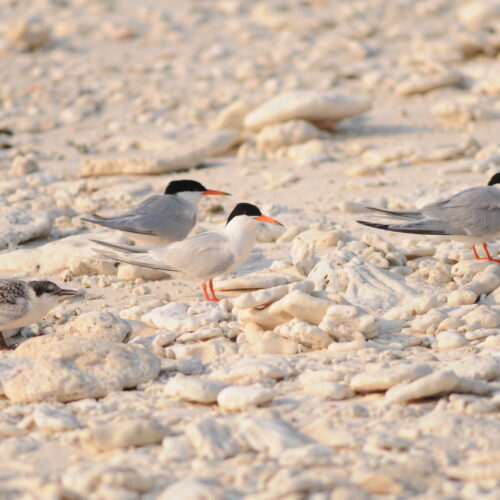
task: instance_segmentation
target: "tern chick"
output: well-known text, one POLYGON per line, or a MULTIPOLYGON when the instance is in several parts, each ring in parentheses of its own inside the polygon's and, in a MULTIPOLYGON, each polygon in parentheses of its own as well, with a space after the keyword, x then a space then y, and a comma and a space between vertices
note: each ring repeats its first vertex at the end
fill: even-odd
POLYGON ((487 246, 487 241, 500 236, 500 191, 495 185, 500 184, 500 173, 496 173, 489 181, 487 186, 472 187, 457 193, 451 197, 426 205, 420 209, 412 210, 389 210, 371 207, 366 208, 389 217, 404 221, 400 223, 385 224, 357 220, 358 223, 379 229, 397 232, 430 235, 446 236, 451 239, 471 244, 476 259, 494 262, 500 262, 492 257, 487 246), (482 244, 487 257, 479 257, 475 245, 482 244))
POLYGON ((248 203, 238 203, 228 217, 225 227, 218 230, 206 232, 171 244, 161 248, 138 248, 131 246, 119 245, 93 240, 97 244, 120 250, 121 254, 95 249, 96 253, 115 261, 128 263, 133 265, 168 271, 181 271, 189 277, 202 281, 202 290, 207 301, 219 301, 215 294, 212 281, 214 277, 234 270, 241 266, 248 258, 255 243, 255 234, 257 221, 281 225, 282 224, 268 216, 262 214, 256 206, 248 203), (138 260, 122 255, 128 253, 134 253, 138 260), (207 294, 207 280, 212 297, 207 294))
POLYGON ((8 347, 5 341, 3 331, 20 328, 37 322, 43 318, 48 312, 64 298, 78 294, 75 290, 63 289, 54 283, 49 281, 31 281, 27 282, 14 279, 0 279, 0 349, 7 349, 8 347))
POLYGON ((164 194, 151 196, 129 211, 110 217, 105 217, 93 214, 94 219, 82 217, 82 220, 124 232, 134 240, 136 244, 155 247, 164 245, 184 239, 195 225, 198 212, 198 205, 203 195, 229 195, 229 193, 205 188, 201 183, 193 180, 176 180, 170 182, 166 188, 164 194))

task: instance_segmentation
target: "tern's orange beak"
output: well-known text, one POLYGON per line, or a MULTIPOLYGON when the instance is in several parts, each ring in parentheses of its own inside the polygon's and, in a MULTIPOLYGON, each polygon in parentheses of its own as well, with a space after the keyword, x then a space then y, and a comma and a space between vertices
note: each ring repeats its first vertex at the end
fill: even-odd
POLYGON ((202 192, 202 195, 230 195, 230 193, 228 193, 216 190, 207 190, 202 192))
POLYGON ((282 226, 284 225, 282 224, 276 220, 266 215, 261 215, 257 217, 255 217, 255 220, 279 225, 282 226))

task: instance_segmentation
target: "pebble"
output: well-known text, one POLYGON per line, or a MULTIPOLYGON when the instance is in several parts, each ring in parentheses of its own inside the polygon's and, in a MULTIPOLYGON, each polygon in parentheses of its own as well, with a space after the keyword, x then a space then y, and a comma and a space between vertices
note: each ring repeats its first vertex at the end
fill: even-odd
POLYGON ((239 429, 239 434, 242 440, 244 440, 250 448, 256 452, 264 452, 274 458, 279 458, 286 449, 302 446, 310 443, 310 440, 296 431, 284 421, 279 419, 265 419, 247 418, 241 422, 239 429))
POLYGON ((16 156, 13 161, 10 172, 11 174, 22 177, 36 172, 40 170, 38 163, 35 158, 31 155, 27 155, 25 156, 16 156))
POLYGON ((22 51, 35 51, 47 45, 51 37, 51 30, 49 26, 45 24, 39 19, 31 18, 33 19, 20 19, 9 23, 9 27, 5 33, 5 38, 13 48, 22 51))
POLYGON ((404 403, 437 395, 441 393, 448 393, 453 391, 456 387, 459 380, 453 371, 440 370, 421 377, 414 381, 397 385, 388 390, 385 397, 385 401, 390 404, 400 403, 404 403))
POLYGON ((438 348, 441 349, 450 349, 459 348, 469 344, 464 335, 455 330, 447 330, 437 334, 438 348))
POLYGON ((207 157, 219 155, 231 149, 239 139, 239 134, 236 130, 226 129, 216 131, 206 132, 185 142, 174 145, 161 153, 145 153, 139 156, 136 154, 124 153, 117 155, 88 158, 83 159, 80 164, 80 177, 107 175, 144 175, 159 174, 172 171, 193 168, 200 165, 207 157))
POLYGON ((263 405, 270 402, 275 397, 275 392, 271 389, 255 385, 249 385, 247 386, 232 386, 224 388, 217 396, 217 403, 222 408, 229 411, 241 411, 250 407, 263 405))
POLYGON ((85 436, 85 441, 99 451, 113 450, 119 448, 127 448, 147 445, 161 442, 166 432, 165 428, 153 419, 142 418, 136 419, 120 420, 107 423, 98 424, 90 428, 85 436))
POLYGON ((314 122, 329 121, 336 122, 346 118, 360 114, 370 109, 370 104, 366 101, 335 93, 304 90, 297 90, 281 94, 266 102, 249 113, 245 118, 244 123, 245 127, 251 130, 259 130, 268 125, 289 120, 300 119, 314 122))
POLYGON ((366 392, 383 391, 402 383, 410 382, 419 378, 427 375, 432 372, 431 368, 425 364, 399 364, 386 369, 375 369, 360 373, 354 376, 351 380, 350 386, 353 391, 358 392, 366 392))
POLYGON ((227 384, 214 380, 195 378, 197 377, 187 377, 178 375, 169 380, 164 389, 165 394, 171 397, 175 397, 190 402, 208 404, 216 402, 219 393, 225 388, 227 384))
POLYGON ((8 378, 3 380, 3 389, 7 398, 16 402, 57 401, 66 402, 91 397, 102 397, 113 391, 135 387, 139 384, 156 378, 160 369, 159 358, 146 350, 133 346, 128 346, 105 341, 97 342, 93 340, 77 337, 49 335, 30 339, 19 346, 13 355, 20 364, 20 369, 8 378), (27 366, 26 359, 32 360, 32 364, 27 366), (55 372, 58 376, 54 377, 55 372))
POLYGON ((225 459, 238 454, 240 450, 240 446, 238 442, 232 434, 230 428, 219 420, 209 417, 200 422, 188 425, 186 429, 186 435, 200 458, 208 460, 216 460, 225 459))
POLYGON ((80 315, 75 319, 57 330, 58 335, 81 337, 92 340, 104 340, 112 342, 125 342, 131 333, 131 327, 129 323, 111 313, 102 311, 90 311, 80 315))

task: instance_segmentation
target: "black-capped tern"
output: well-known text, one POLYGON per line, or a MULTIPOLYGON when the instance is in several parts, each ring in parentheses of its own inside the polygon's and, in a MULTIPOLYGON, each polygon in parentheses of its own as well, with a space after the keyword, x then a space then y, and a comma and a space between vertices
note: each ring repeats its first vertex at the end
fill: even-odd
POLYGON ((263 214, 256 206, 248 203, 238 203, 229 215, 225 227, 218 230, 206 232, 171 244, 161 248, 139 248, 132 246, 114 244, 92 239, 95 243, 121 251, 122 255, 100 249, 93 249, 100 255, 115 261, 172 272, 179 271, 194 279, 202 281, 202 290, 207 301, 219 301, 215 294, 213 287, 213 277, 235 270, 247 260, 255 243, 255 229, 258 221, 281 225, 277 220, 263 214), (136 254, 137 259, 123 256, 123 252, 136 254), (207 281, 211 296, 207 292, 207 281))
POLYGON ((366 226, 389 231, 418 234, 446 236, 451 239, 471 244, 476 259, 494 262, 500 262, 491 255, 488 248, 487 241, 494 239, 500 235, 500 191, 496 185, 500 183, 500 173, 496 173, 485 186, 474 187, 466 189, 448 198, 427 205, 419 209, 413 210, 388 210, 380 208, 370 207, 366 208, 388 217, 396 218, 405 221, 404 223, 377 223, 359 220, 357 222, 366 226), (481 243, 487 257, 480 257, 475 247, 481 243))
POLYGON ((198 205, 203 195, 229 195, 224 192, 205 188, 201 183, 193 180, 176 180, 170 182, 166 188, 164 194, 151 196, 129 211, 110 217, 104 217, 96 214, 92 214, 94 218, 81 217, 85 221, 125 232, 139 245, 152 246, 163 246, 184 239, 195 225, 198 212, 198 205))

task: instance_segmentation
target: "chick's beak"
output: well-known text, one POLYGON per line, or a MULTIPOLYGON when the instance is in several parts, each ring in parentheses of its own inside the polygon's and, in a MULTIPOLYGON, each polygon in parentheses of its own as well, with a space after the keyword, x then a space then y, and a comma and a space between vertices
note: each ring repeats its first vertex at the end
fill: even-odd
POLYGON ((227 196, 231 194, 229 193, 216 190, 207 190, 202 192, 202 195, 222 195, 227 196))
POLYGON ((261 215, 257 217, 255 217, 255 220, 279 225, 282 226, 284 225, 282 224, 276 220, 266 215, 261 215))
POLYGON ((62 289, 58 291, 57 295, 62 297, 65 296, 73 296, 78 294, 78 291, 67 289, 62 289))

